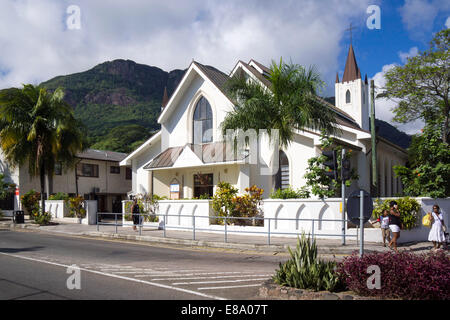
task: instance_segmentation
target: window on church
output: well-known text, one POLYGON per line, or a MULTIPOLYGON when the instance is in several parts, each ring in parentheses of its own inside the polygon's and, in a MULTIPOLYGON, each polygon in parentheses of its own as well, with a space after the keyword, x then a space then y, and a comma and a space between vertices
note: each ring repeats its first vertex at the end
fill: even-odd
POLYGON ((289 186, 289 162, 287 157, 285 153, 281 150, 279 152, 279 169, 276 175, 275 180, 275 190, 280 189, 284 190, 288 188, 289 186))
POLYGON ((347 104, 351 102, 351 97, 350 90, 347 90, 346 93, 346 102, 347 104))
POLYGON ((193 120, 193 143, 198 144, 212 142, 213 138, 212 133, 212 110, 210 105, 208 101, 202 96, 197 103, 194 113, 193 120))

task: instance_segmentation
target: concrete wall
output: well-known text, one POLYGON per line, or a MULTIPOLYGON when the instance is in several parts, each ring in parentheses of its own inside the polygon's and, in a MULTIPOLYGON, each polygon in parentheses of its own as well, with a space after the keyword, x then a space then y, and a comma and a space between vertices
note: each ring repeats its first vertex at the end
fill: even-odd
MULTIPOLYGON (((266 236, 270 226, 271 236, 295 237, 303 232, 313 234, 318 239, 332 239, 340 241, 342 232, 342 215, 340 211, 340 199, 315 200, 311 199, 291 199, 285 200, 269 199, 264 201, 262 206, 265 218, 270 218, 270 224, 267 219, 262 227, 241 226, 227 226, 228 231, 239 231, 246 235, 253 235, 266 236)), ((161 227, 166 222, 168 228, 178 228, 192 230, 193 222, 192 216, 195 216, 195 222, 196 230, 201 231, 224 233, 224 226, 212 225, 207 217, 216 215, 211 207, 211 200, 164 200, 158 202, 157 214, 161 215, 159 223, 145 223, 144 225, 161 227)), ((421 220, 424 214, 430 211, 435 203, 439 205, 444 213, 445 224, 449 225, 450 198, 443 199, 417 198, 421 205, 421 211, 419 215, 419 226, 411 230, 402 230, 399 242, 427 241, 428 235, 430 229, 421 225, 421 220)), ((365 241, 382 243, 380 228, 365 228, 365 241)), ((357 240, 357 229, 346 227, 347 240, 357 240)), ((124 223, 131 226, 132 222, 124 223)))

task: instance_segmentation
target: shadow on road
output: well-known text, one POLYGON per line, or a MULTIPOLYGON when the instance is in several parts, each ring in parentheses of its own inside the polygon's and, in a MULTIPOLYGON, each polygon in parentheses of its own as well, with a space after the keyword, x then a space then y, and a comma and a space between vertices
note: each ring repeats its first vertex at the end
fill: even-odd
POLYGON ((35 247, 21 248, 0 248, 0 252, 3 253, 15 253, 24 252, 35 251, 45 248, 42 246, 33 246, 35 247))

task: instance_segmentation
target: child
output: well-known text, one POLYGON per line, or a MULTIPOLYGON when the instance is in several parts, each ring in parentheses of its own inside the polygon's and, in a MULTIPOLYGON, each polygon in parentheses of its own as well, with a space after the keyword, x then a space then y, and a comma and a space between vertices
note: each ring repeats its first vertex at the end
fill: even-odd
POLYGON ((389 221, 389 213, 387 209, 386 208, 383 212, 382 216, 379 218, 381 226, 382 236, 383 242, 383 246, 386 247, 386 238, 389 244, 390 240, 390 236, 389 221))

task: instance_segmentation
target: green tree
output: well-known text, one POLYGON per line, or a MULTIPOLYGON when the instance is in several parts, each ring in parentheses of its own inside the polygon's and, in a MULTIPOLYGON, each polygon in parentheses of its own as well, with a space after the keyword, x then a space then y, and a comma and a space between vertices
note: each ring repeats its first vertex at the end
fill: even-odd
POLYGON ((98 142, 90 147, 94 149, 104 150, 108 150, 120 152, 129 153, 146 141, 150 135, 150 132, 144 127, 140 125, 131 124, 133 125, 124 125, 117 127, 113 129, 98 142))
POLYGON ((0 199, 4 199, 5 198, 12 192, 13 192, 16 186, 14 183, 9 183, 5 181, 5 177, 4 174, 0 173, 0 199))
MULTIPOLYGON (((333 139, 322 133, 321 138, 321 151, 334 149, 333 150, 337 150, 338 174, 337 180, 326 175, 326 171, 330 169, 324 165, 327 159, 323 154, 316 157, 313 157, 308 160, 308 167, 305 175, 304 176, 306 180, 306 186, 311 189, 311 193, 321 198, 339 196, 341 195, 341 188, 342 180, 340 175, 342 163, 342 146, 334 144, 333 139)), ((345 181, 346 186, 349 187, 353 180, 357 180, 358 176, 355 168, 352 168, 350 172, 350 179, 345 181)), ((346 150, 345 159, 349 160, 353 150, 346 150)))
POLYGON ((41 202, 42 210, 45 210, 45 175, 53 176, 55 162, 60 162, 68 167, 74 165, 76 154, 83 149, 84 141, 81 123, 75 119, 72 108, 63 100, 64 92, 60 87, 51 93, 40 86, 24 85, 22 89, 16 88, 5 89, 0 91, 0 144, 7 162, 12 166, 19 166, 27 163, 30 177, 39 176, 40 180, 41 202))
POLYGON ((324 85, 314 67, 306 69, 302 66, 290 63, 286 64, 281 59, 279 64, 272 62, 267 80, 271 83, 269 90, 255 81, 250 81, 245 77, 236 76, 229 81, 227 89, 235 102, 234 109, 228 113, 222 124, 222 128, 224 135, 227 129, 240 129, 245 130, 254 129, 258 132, 263 129, 267 130, 269 136, 273 137, 272 130, 277 129, 279 133, 279 143, 283 146, 287 146, 294 138, 295 131, 307 128, 321 130, 331 133, 336 132, 334 113, 329 108, 316 94, 324 85))
POLYGON ((449 134, 449 127, 450 105, 449 96, 450 84, 450 53, 449 49, 450 37, 450 29, 445 29, 436 34, 430 44, 430 48, 414 57, 409 58, 407 62, 404 66, 397 66, 388 71, 385 76, 387 81, 385 91, 378 96, 399 100, 398 104, 393 110, 395 116, 393 120, 402 123, 407 123, 419 119, 421 119, 427 122, 434 119, 439 119, 441 124, 439 130, 443 142, 448 142, 449 134))
POLYGON ((394 166, 394 171, 400 178, 404 187, 403 191, 406 195, 413 196, 428 196, 434 198, 444 198, 450 196, 450 149, 448 143, 442 141, 441 132, 441 124, 439 120, 432 121, 430 120, 423 130, 423 134, 414 135, 412 139, 412 143, 408 150, 408 156, 409 158, 407 166, 394 166))

